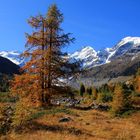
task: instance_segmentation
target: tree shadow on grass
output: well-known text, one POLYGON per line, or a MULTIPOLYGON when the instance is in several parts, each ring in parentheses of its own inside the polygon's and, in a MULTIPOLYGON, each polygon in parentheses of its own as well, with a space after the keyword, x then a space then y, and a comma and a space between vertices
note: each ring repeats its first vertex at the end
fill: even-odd
POLYGON ((93 135, 89 133, 85 130, 81 130, 77 128, 73 127, 69 127, 57 125, 49 125, 43 124, 35 121, 31 121, 33 122, 29 122, 31 123, 21 128, 18 128, 16 131, 19 133, 31 133, 29 134, 36 132, 34 131, 39 131, 43 130, 44 131, 48 131, 58 133, 62 133, 66 132, 70 134, 77 135, 75 136, 82 135, 86 135, 92 137, 93 137, 93 135))

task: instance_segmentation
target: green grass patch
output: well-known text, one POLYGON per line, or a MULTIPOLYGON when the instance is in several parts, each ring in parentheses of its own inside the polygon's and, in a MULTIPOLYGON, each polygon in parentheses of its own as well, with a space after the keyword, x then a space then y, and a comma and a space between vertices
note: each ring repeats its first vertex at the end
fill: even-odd
POLYGON ((37 119, 44 116, 45 115, 51 115, 49 114, 54 115, 59 113, 72 114, 74 115, 75 113, 71 110, 67 108, 57 107, 53 108, 55 107, 52 107, 47 109, 40 108, 42 109, 36 110, 38 111, 31 116, 31 120, 36 119, 37 119))

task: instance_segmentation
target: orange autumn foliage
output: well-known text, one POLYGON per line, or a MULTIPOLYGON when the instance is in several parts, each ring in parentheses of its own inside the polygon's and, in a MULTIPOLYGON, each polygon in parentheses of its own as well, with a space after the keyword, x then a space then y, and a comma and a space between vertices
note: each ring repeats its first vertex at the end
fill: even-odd
POLYGON ((28 103, 31 105, 37 105, 38 107, 39 103, 40 105, 39 100, 41 93, 39 89, 41 89, 38 86, 37 82, 33 82, 36 81, 37 77, 34 75, 27 74, 23 74, 21 75, 15 75, 14 79, 13 80, 12 82, 11 80, 11 88, 12 86, 11 91, 12 95, 17 96, 21 99, 24 98, 28 99, 28 103))

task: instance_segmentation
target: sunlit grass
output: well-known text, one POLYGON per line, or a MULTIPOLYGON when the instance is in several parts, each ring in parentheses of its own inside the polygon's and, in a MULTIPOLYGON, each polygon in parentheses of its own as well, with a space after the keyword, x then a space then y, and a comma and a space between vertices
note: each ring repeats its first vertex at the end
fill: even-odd
POLYGON ((113 118, 111 117, 109 112, 103 112, 94 110, 84 111, 73 109, 68 109, 60 107, 57 107, 52 110, 45 110, 35 115, 34 116, 35 120, 31 123, 29 127, 26 131, 26 133, 24 133, 18 134, 14 132, 4 137, 8 137, 10 140, 14 139, 15 140, 46 140, 63 140, 61 139, 70 140, 139 140, 140 138, 140 113, 138 112, 126 118, 113 118), (71 121, 63 123, 59 123, 59 119, 64 117, 70 117, 71 121))

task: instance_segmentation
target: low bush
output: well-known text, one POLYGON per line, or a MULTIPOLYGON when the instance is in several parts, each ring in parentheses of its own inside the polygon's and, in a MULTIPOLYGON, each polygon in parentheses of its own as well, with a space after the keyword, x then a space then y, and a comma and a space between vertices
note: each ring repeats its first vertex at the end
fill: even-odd
POLYGON ((14 112, 12 120, 12 125, 15 129, 16 130, 17 130, 23 126, 27 124, 28 124, 28 123, 31 119, 31 115, 35 113, 36 111, 36 109, 31 106, 30 105, 28 101, 28 99, 24 98, 22 99, 21 99, 16 103, 14 112))
POLYGON ((113 94, 110 92, 100 92, 102 93, 98 93, 97 101, 100 103, 103 103, 112 101, 113 97, 113 94))

